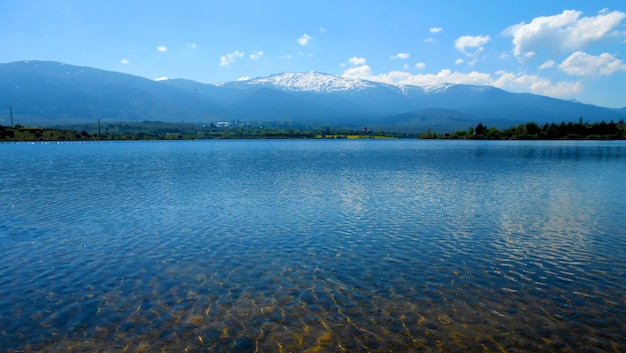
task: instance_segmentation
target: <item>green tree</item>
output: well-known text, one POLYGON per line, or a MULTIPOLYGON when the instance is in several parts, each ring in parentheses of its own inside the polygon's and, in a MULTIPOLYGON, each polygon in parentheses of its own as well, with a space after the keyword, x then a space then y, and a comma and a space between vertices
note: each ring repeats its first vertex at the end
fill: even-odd
POLYGON ((536 123, 532 122, 529 122, 525 124, 525 128, 528 135, 536 135, 540 132, 540 128, 539 127, 536 123))
POLYGON ((500 131, 497 128, 493 127, 488 130, 487 135, 489 139, 500 139, 501 137, 500 131))

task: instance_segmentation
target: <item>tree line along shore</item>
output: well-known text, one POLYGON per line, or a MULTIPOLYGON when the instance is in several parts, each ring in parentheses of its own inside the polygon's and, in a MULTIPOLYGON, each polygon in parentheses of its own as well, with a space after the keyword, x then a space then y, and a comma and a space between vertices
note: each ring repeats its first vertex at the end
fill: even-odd
POLYGON ((0 141, 86 141, 109 140, 184 140, 207 139, 372 139, 377 138, 442 139, 511 140, 605 140, 626 139, 626 127, 623 120, 617 121, 587 123, 581 118, 576 122, 546 123, 542 125, 530 122, 505 129, 499 129, 479 123, 474 127, 449 133, 434 132, 430 130, 420 133, 379 130, 359 129, 342 129, 329 126, 311 127, 277 123, 259 124, 237 122, 227 126, 217 126, 213 124, 172 123, 147 121, 131 123, 117 123, 74 125, 58 128, 28 127, 19 125, 9 126, 0 126, 0 141))

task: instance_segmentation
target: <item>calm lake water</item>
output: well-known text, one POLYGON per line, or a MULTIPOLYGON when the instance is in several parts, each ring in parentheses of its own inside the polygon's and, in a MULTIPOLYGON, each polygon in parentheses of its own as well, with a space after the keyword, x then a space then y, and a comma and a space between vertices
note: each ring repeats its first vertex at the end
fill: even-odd
POLYGON ((130 352, 270 352, 405 352, 535 352, 626 352, 626 143, 622 141, 597 142, 377 141, 223 141, 0 144, 0 350, 35 352, 125 351, 130 352))

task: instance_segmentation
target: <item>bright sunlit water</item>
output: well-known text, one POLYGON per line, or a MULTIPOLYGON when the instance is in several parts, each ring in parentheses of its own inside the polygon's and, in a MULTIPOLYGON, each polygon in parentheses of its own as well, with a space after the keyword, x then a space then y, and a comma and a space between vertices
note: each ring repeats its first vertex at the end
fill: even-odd
POLYGON ((626 351, 626 143, 617 141, 537 142, 435 141, 221 141, 16 144, 0 144, 0 349, 8 352, 125 351, 313 352, 404 351, 437 352, 626 351))

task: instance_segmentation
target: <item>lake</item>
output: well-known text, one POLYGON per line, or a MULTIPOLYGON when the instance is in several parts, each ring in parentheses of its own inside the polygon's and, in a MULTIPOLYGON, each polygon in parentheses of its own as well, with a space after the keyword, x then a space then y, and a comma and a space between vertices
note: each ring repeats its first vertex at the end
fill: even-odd
POLYGON ((240 141, 37 143, 0 144, 0 347, 8 352, 124 351, 133 352, 299 352, 417 351, 422 352, 602 352, 626 351, 626 141, 525 141, 318 140, 240 141))

